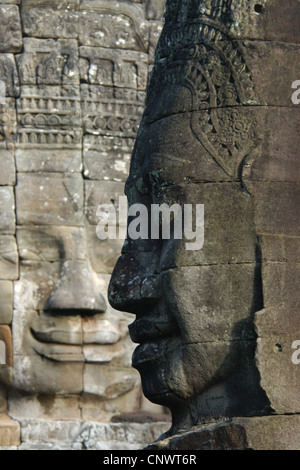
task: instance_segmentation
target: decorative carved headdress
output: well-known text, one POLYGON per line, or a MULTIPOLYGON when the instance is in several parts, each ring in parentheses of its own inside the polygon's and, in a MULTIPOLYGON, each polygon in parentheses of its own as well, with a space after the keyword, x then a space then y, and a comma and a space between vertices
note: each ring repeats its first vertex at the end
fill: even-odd
POLYGON ((194 134, 212 157, 228 176, 239 179, 241 167, 250 153, 258 144, 258 138, 256 134, 256 124, 247 107, 258 104, 250 73, 240 42, 233 37, 232 28, 235 24, 234 5, 244 3, 244 0, 168 0, 165 14, 166 22, 157 48, 155 63, 148 92, 148 107, 161 88, 173 85, 184 86, 190 90, 192 95, 191 128, 194 134))

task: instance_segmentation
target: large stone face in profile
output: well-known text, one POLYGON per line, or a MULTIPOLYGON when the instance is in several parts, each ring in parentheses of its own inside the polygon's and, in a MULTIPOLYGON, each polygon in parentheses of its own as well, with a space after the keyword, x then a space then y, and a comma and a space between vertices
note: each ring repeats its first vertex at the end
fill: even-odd
MULTIPOLYGON (((174 2, 170 0, 167 4, 165 25, 156 50, 155 62, 147 95, 147 104, 134 148, 126 189, 129 204, 142 203, 150 210, 151 204, 205 204, 205 241, 201 251, 187 251, 184 241, 171 236, 169 240, 127 240, 110 282, 110 302, 116 308, 137 314, 130 328, 131 338, 139 345, 133 354, 133 365, 141 374, 144 392, 153 402, 168 405, 174 418, 170 435, 207 421, 244 416, 299 413, 300 371, 295 351, 300 343, 300 323, 298 311, 300 226, 299 211, 299 141, 300 108, 292 102, 293 84, 300 77, 299 58, 299 2, 224 0, 185 0, 174 2)), ((241 437, 252 440, 247 422, 242 422, 241 437)), ((290 432, 297 432, 297 420, 281 423, 290 432)), ((262 421, 262 436, 272 421, 262 421)))
MULTIPOLYGON (((131 413, 148 407, 156 409, 143 398, 138 373, 130 366, 133 347, 127 328, 132 319, 130 314, 120 314, 107 305, 107 288, 113 267, 121 251, 121 240, 99 240, 96 233, 98 205, 122 194, 129 169, 130 156, 144 108, 149 73, 155 45, 162 26, 162 10, 165 2, 78 0, 3 0, 0 6, 0 322, 1 339, 7 344, 7 365, 0 364, 0 411, 16 418, 95 420, 108 422, 125 411, 131 413)), ((8 419, 0 420, 0 445, 19 445, 20 426, 13 427, 8 419)))

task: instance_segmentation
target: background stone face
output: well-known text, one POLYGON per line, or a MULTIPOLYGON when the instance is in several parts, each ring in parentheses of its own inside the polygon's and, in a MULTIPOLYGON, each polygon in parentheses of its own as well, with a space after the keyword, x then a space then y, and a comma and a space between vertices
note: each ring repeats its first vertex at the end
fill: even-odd
MULTIPOLYGON (((161 30, 165 0, 99 1, 2 0, 0 4, 0 339, 7 343, 7 365, 0 367, 0 412, 6 412, 8 401, 13 419, 26 418, 95 420, 109 422, 111 417, 127 412, 144 410, 161 413, 161 409, 144 400, 138 375, 130 366, 133 346, 128 335, 128 325, 132 316, 117 313, 108 305, 106 294, 111 272, 121 249, 122 241, 101 241, 96 237, 97 206, 121 195, 129 169, 130 157, 144 107, 146 91, 156 43, 161 30), (89 310, 89 317, 80 315, 78 304, 89 310), (69 309, 67 316, 57 312, 59 308, 69 309), (51 312, 45 313, 46 304, 51 312), (74 303, 77 294, 77 309, 74 303)), ((0 446, 11 446, 20 444, 20 425, 6 417, 0 423, 0 446)), ((140 438, 137 430, 133 429, 130 446, 137 442, 145 444, 161 433, 159 424, 151 434, 140 438)), ((94 444, 87 435, 86 446, 93 448, 94 444)), ((25 447, 36 439, 29 436, 25 447)))

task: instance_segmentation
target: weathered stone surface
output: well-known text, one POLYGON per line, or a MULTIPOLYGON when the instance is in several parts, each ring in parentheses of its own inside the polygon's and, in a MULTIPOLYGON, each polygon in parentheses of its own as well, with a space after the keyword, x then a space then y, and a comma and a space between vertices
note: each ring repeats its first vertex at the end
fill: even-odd
POLYGON ((217 110, 185 113, 180 104, 177 109, 174 103, 190 103, 190 95, 186 87, 167 88, 163 89, 168 96, 169 110, 162 96, 162 108, 158 102, 151 110, 151 114, 145 115, 136 145, 135 160, 132 164, 136 173, 144 174, 157 171, 169 183, 224 181, 240 178, 246 186, 251 180, 270 181, 295 181, 298 176, 297 152, 299 141, 298 125, 299 119, 299 108, 262 108, 254 106, 232 107, 217 110), (278 127, 278 133, 273 133, 267 130, 274 122, 278 127), (145 159, 148 152, 152 155, 151 162, 145 159), (182 172, 181 165, 184 160, 185 172, 182 172), (186 153, 187 143, 192 153, 186 153), (287 162, 283 159, 283 155, 287 155, 287 162), (183 156, 178 159, 178 154, 183 156))
POLYGON ((146 17, 151 20, 160 20, 164 17, 163 16, 166 0, 150 0, 146 2, 146 17))
POLYGON ((80 174, 69 174, 49 173, 43 174, 37 173, 27 174, 19 174, 16 190, 17 223, 21 225, 28 225, 32 224, 45 225, 71 225, 78 226, 82 225, 83 191, 83 182, 80 174))
POLYGON ((5 366, 8 367, 12 367, 13 357, 12 339, 11 328, 7 325, 0 325, 0 341, 4 342, 5 346, 5 366))
POLYGON ((18 255, 16 241, 14 237, 10 235, 1 235, 0 238, 0 278, 6 280, 13 280, 18 278, 18 255))
POLYGON ((79 85, 78 54, 77 40, 67 39, 46 39, 24 38, 24 52, 16 58, 17 60, 21 85, 73 85, 79 85))
POLYGON ((14 192, 12 186, 2 186, 0 189, 0 230, 2 234, 15 234, 15 211, 14 192))
POLYGON ((22 48, 22 36, 20 19, 18 6, 14 5, 0 5, 0 23, 1 27, 0 44, 0 52, 19 52, 22 48))
POLYGON ((103 274, 111 274, 117 260, 120 255, 123 243, 123 239, 109 240, 111 239, 101 240, 97 237, 95 225, 87 227, 88 239, 88 249, 90 254, 91 264, 95 272, 103 274))
POLYGON ((235 418, 224 423, 206 425, 193 428, 190 432, 182 433, 166 439, 159 440, 145 449, 149 451, 166 450, 176 450, 180 451, 191 450, 297 450, 299 447, 299 416, 272 416, 245 418, 235 418))
POLYGON ((95 287, 94 283, 93 274, 89 262, 85 260, 70 260, 63 263, 60 274, 60 279, 55 289, 50 295, 44 308, 48 311, 63 311, 71 313, 73 309, 81 310, 83 312, 87 312, 91 311, 93 313, 104 312, 106 309, 106 304, 104 299, 95 287))
POLYGON ((145 20, 141 6, 122 2, 118 3, 108 3, 102 0, 90 1, 88 0, 81 3, 80 8, 81 15, 79 21, 79 40, 81 44, 91 46, 97 46, 111 48, 131 49, 135 50, 146 51, 148 44, 148 25, 145 20))
POLYGON ((138 90, 145 90, 147 85, 148 71, 148 56, 146 53, 117 49, 113 50, 99 47, 99 48, 81 46, 79 49, 79 56, 85 60, 81 62, 81 76, 87 80, 90 84, 96 85, 113 86, 138 90))
POLYGON ((16 121, 16 117, 15 100, 12 98, 6 98, 5 100, 1 100, 2 102, 0 106, 0 143, 1 147, 9 150, 13 150, 13 142, 15 137, 17 124, 16 121))
POLYGON ((289 262, 300 263, 300 237, 294 237, 284 236, 276 234, 272 235, 262 234, 264 235, 260 235, 262 251, 262 258, 265 262, 269 261, 285 262, 289 262))
POLYGON ((32 395, 23 396, 17 392, 10 391, 9 401, 10 405, 10 416, 17 419, 34 419, 41 420, 39 419, 60 420, 63 415, 65 420, 80 420, 82 419, 78 396, 72 396, 66 397, 46 395, 40 395, 36 396, 32 395))
POLYGON ((0 148, 0 185, 14 185, 15 183, 16 175, 14 155, 13 151, 2 148, 0 148))
POLYGON ((128 138, 124 137, 97 135, 85 135, 83 142, 83 153, 84 175, 87 179, 100 180, 106 180, 125 181, 125 172, 127 172, 126 177, 128 176, 129 164, 129 160, 135 140, 132 137, 128 138))
POLYGON ((31 262, 25 262, 20 264, 20 277, 14 286, 14 300, 16 309, 23 311, 24 318, 26 318, 26 308, 27 310, 27 316, 30 317, 30 310, 38 310, 43 309, 51 293, 55 288, 58 282, 60 271, 60 265, 59 261, 55 262, 31 262))
POLYGON ((0 54, 0 79, 5 85, 5 96, 10 97, 17 97, 19 93, 19 80, 15 62, 14 54, 0 54))
POLYGON ((17 421, 13 420, 6 415, 2 414, 4 415, 0 415, 0 446, 18 446, 21 442, 20 429, 20 425, 17 421))
POLYGON ((32 349, 32 355, 27 355, 23 354, 19 355, 15 355, 14 359, 13 376, 11 386, 14 389, 34 395, 38 393, 52 395, 80 394, 82 391, 82 381, 83 363, 77 362, 63 362, 47 361, 47 366, 45 366, 45 360, 32 349))
POLYGON ((89 223, 95 225, 99 222, 99 218, 96 213, 97 213, 97 208, 102 204, 113 204, 117 210, 119 206, 119 197, 122 193, 124 189, 124 184, 117 182, 91 181, 86 180, 85 183, 85 212, 89 223))
POLYGON ((114 89, 110 87, 105 87, 94 85, 82 84, 81 89, 82 100, 83 102, 82 111, 85 133, 95 135, 103 135, 130 138, 135 137, 139 127, 144 105, 145 92, 128 89, 114 89))
POLYGON ((162 21, 154 21, 150 23, 149 44, 149 64, 153 65, 155 53, 157 43, 161 34, 163 28, 163 24, 162 21))
POLYGON ((0 415, 6 413, 7 409, 7 387, 1 384, 0 387, 0 415))
POLYGON ((166 423, 147 423, 141 424, 133 423, 109 424, 78 420, 79 421, 75 421, 23 419, 20 421, 22 432, 22 444, 17 448, 20 450, 132 450, 141 449, 150 442, 160 435, 166 428, 166 423))
POLYGON ((10 324, 12 319, 13 301, 13 283, 10 281, 0 281, 0 324, 10 324))
POLYGON ((258 182, 246 184, 255 198, 254 200, 255 208, 255 221, 256 229, 258 233, 272 234, 294 236, 298 237, 300 234, 300 224, 298 214, 300 191, 299 185, 292 182, 258 182))
MULTIPOLYGON (((181 200, 181 210, 177 216, 177 220, 182 219, 187 215, 187 208, 184 204, 204 204, 204 227, 199 213, 193 213, 193 222, 198 228, 194 230, 194 234, 190 236, 191 240, 188 240, 184 229, 177 240, 172 234, 169 240, 165 240, 164 254, 159 261, 160 269, 167 269, 177 266, 207 265, 218 263, 227 263, 231 264, 242 263, 251 263, 255 261, 256 240, 253 221, 252 201, 246 194, 242 195, 239 183, 229 183, 225 184, 209 182, 211 183, 172 185, 160 193, 157 188, 153 190, 153 199, 156 204, 166 204, 170 207, 178 201, 179 196, 181 200), (205 243, 201 246, 202 235, 205 243)), ((128 239, 124 245, 123 252, 150 251, 159 251, 159 245, 156 245, 154 240, 133 240, 128 239)), ((133 204, 136 194, 136 186, 128 190, 129 205, 133 204)))
POLYGON ((79 0, 55 0, 50 3, 46 0, 26 0, 22 2, 21 15, 24 33, 28 36, 43 38, 77 38, 78 34, 78 12, 79 0))
POLYGON ((83 390, 84 392, 96 395, 102 398, 115 398, 128 392, 138 385, 139 380, 138 375, 133 369, 127 368, 116 368, 112 366, 102 367, 102 372, 100 376, 97 372, 98 366, 91 364, 87 364, 84 369, 83 382, 83 390))
POLYGON ((59 226, 32 226, 28 227, 18 227, 17 234, 17 241, 21 260, 40 261, 59 261, 61 258, 61 253, 62 249, 64 260, 83 260, 86 256, 86 240, 84 228, 59 226))
POLYGON ((21 139, 25 139, 26 143, 19 143, 16 152, 16 167, 19 172, 33 172, 42 170, 44 172, 64 172, 69 173, 80 172, 82 168, 82 158, 81 151, 77 149, 67 148, 72 146, 77 147, 80 145, 78 139, 81 133, 77 134, 72 131, 60 133, 59 131, 45 132, 37 133, 37 129, 30 129, 29 133, 24 129, 21 139), (36 133, 36 139, 35 143, 30 142, 35 134, 36 133), (53 139, 56 143, 52 144, 49 142, 53 139), (53 146, 56 150, 50 149, 53 146), (30 149, 31 146, 36 148, 30 149))
POLYGON ((84 161, 84 175, 90 179, 111 180, 121 182, 121 181, 125 182, 129 171, 130 153, 123 153, 120 148, 116 151, 104 152, 97 147, 90 143, 89 135, 84 138, 84 151, 83 155, 84 161))
POLYGON ((264 0, 259 3, 254 0, 247 1, 235 0, 229 9, 227 2, 222 1, 215 4, 211 1, 195 4, 188 12, 183 0, 173 5, 167 1, 166 24, 165 33, 158 45, 158 52, 161 57, 166 57, 166 47, 173 49, 180 48, 190 43, 200 43, 214 41, 221 41, 229 35, 233 38, 246 39, 276 40, 286 42, 295 43, 299 42, 299 31, 297 19, 299 15, 299 5, 293 0, 289 0, 283 4, 278 0, 271 2, 264 0), (188 25, 193 19, 193 24, 189 29, 188 25), (181 39, 182 35, 183 27, 185 32, 183 39, 181 39), (207 20, 211 25, 206 28, 207 20), (181 10, 186 11, 183 16, 181 10), (284 16, 285 22, 281 21, 284 16))
MULTIPOLYGON (((258 338, 257 343, 256 359, 260 373, 261 380, 261 384, 266 393, 269 398, 272 409, 278 414, 293 413, 299 413, 299 401, 297 398, 299 387, 299 375, 298 371, 299 365, 292 362, 292 358, 295 351, 292 347, 295 341, 299 341, 300 335, 300 330, 296 325, 288 336, 283 332, 277 332, 277 334, 269 334, 258 338)), ((258 325, 257 330, 260 336, 260 329, 258 325)), ((263 319, 259 321, 263 324, 263 319)))

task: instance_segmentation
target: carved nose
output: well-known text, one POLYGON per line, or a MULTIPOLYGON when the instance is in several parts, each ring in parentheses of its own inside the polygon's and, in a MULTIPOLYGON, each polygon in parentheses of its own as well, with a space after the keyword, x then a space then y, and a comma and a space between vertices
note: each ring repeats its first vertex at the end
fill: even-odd
POLYGON ((97 291, 95 275, 92 270, 89 262, 84 260, 69 261, 65 261, 62 268, 59 282, 55 290, 52 292, 45 305, 44 310, 55 314, 74 315, 78 314, 85 315, 90 315, 105 312, 107 305, 101 293, 97 291))
POLYGON ((161 296, 161 292, 159 280, 159 276, 155 272, 155 268, 157 264, 157 259, 154 253, 126 253, 120 257, 116 265, 111 278, 108 291, 108 298, 111 305, 115 309, 132 313, 136 313, 140 311, 143 306, 148 308, 159 300, 161 296))

